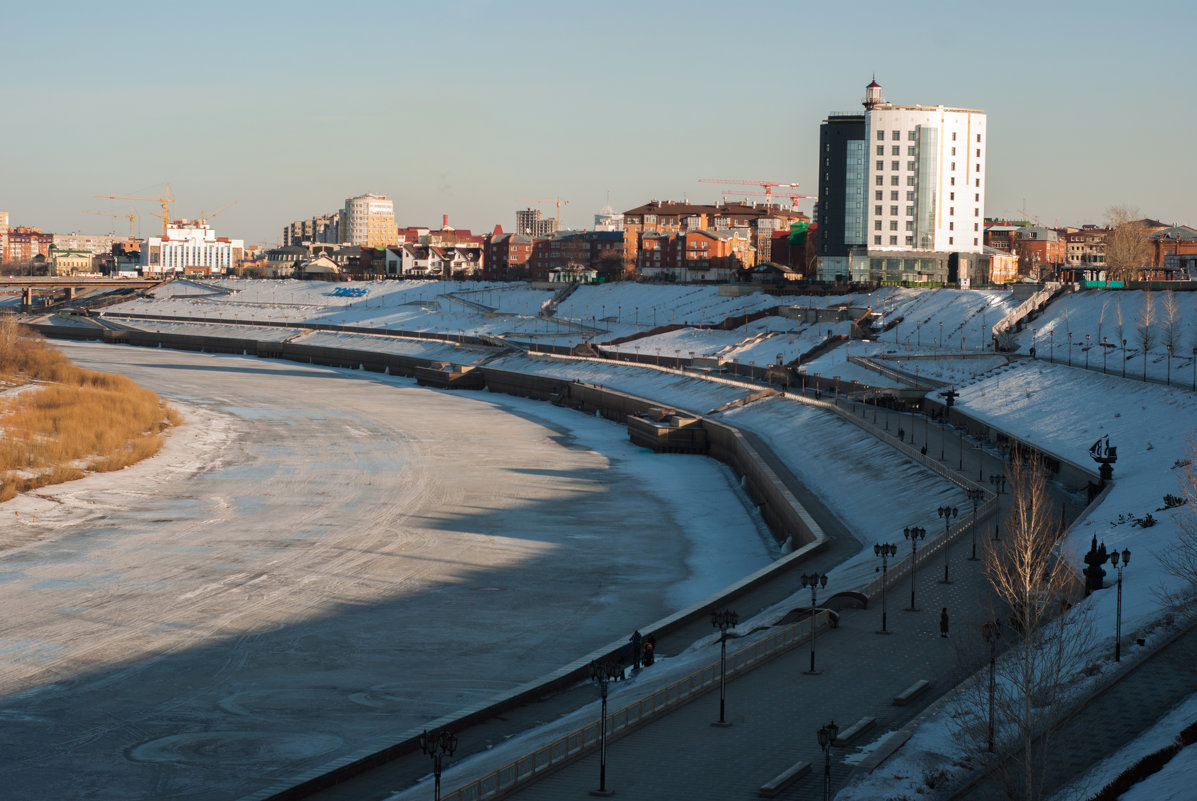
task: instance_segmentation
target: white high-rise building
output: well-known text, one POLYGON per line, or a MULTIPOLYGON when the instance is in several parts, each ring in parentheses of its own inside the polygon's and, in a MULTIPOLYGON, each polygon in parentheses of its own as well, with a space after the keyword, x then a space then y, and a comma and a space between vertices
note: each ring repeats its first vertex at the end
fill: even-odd
POLYGON ((394 216, 393 202, 384 195, 367 194, 346 199, 341 219, 341 242, 377 248, 397 245, 399 241, 394 216))
POLYGON ((970 276, 983 251, 986 133, 986 115, 982 111, 941 106, 903 106, 884 101, 879 84, 874 80, 866 89, 863 115, 831 115, 824 125, 825 151, 820 197, 857 199, 855 216, 849 215, 842 200, 821 210, 820 231, 827 230, 828 241, 820 240, 820 278, 827 280, 843 277, 864 281, 961 281, 970 276), (864 139, 838 146, 828 133, 853 136, 864 139), (858 214, 862 195, 864 214, 858 214))

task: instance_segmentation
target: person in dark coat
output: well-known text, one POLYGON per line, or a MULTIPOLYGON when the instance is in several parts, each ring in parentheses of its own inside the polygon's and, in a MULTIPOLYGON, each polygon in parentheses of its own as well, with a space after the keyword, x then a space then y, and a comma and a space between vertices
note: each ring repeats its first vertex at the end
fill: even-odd
POLYGON ((949 617, 947 608, 945 606, 941 612, 940 622, 941 638, 948 638, 949 626, 949 617))
POLYGON ((905 432, 903 428, 899 428, 898 430, 898 434, 900 441, 904 442, 904 440, 905 432))
POLYGON ((633 662, 633 668, 637 670, 640 666, 642 653, 642 635, 636 629, 630 639, 631 649, 631 654, 633 662))

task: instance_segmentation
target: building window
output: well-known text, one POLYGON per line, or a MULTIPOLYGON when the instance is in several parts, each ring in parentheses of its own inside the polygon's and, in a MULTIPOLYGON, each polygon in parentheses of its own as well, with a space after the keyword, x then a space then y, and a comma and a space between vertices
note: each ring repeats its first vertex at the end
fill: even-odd
POLYGON ((875 205, 875 215, 878 216, 882 215, 883 211, 883 207, 881 205, 877 205, 876 207, 875 205))
POLYGON ((954 216, 954 206, 950 206, 952 207, 949 207, 949 214, 950 216, 954 216))
POLYGON ((898 224, 896 220, 891 220, 889 228, 891 231, 898 231, 898 224))
POLYGON ((877 154, 875 155, 882 156, 884 155, 884 145, 880 145, 876 146, 877 154))
POLYGON ((975 217, 979 217, 979 209, 974 209, 974 215, 975 217))
MULTIPOLYGON (((899 185, 899 176, 893 175, 891 178, 891 185, 899 185)), ((908 183, 912 184, 913 180, 912 178, 908 179, 908 183)))
POLYGON ((907 220, 905 223, 905 230, 910 231, 914 230, 914 220, 907 220))
POLYGON ((916 170, 916 165, 914 161, 911 161, 907 163, 907 170, 912 171, 916 170))
POLYGON ((895 156, 900 155, 900 151, 901 149, 899 145, 893 145, 891 149, 891 154, 895 156))
POLYGON ((880 141, 884 140, 885 137, 884 132, 885 131, 879 130, 877 132, 877 139, 880 141))
POLYGON ((953 176, 950 180, 950 185, 955 185, 955 179, 953 176))
POLYGON ((908 156, 916 156, 916 149, 914 145, 908 146, 907 151, 908 156))
POLYGON ((957 137, 957 134, 954 130, 952 133, 952 141, 955 141, 957 137))
POLYGON ((912 191, 906 191, 906 201, 915 201, 915 193, 912 191))
POLYGON ((976 193, 975 196, 975 202, 979 202, 979 193, 976 193))
POLYGON ((876 163, 876 170, 881 172, 884 168, 884 162, 880 160, 879 159, 876 163))
POLYGON ((973 242, 973 243, 975 247, 978 243, 978 239, 974 237, 973 242))
POLYGON ((895 130, 891 132, 891 138, 894 140, 899 140, 900 138, 900 132, 895 130))
POLYGON ((900 169, 900 162, 895 160, 891 162, 892 169, 896 171, 900 169))
POLYGON ((913 236, 908 236, 906 237, 905 238, 905 243, 908 247, 913 245, 913 236))
POLYGON ((916 140, 916 131, 911 130, 907 132, 907 138, 912 141, 916 140))
POLYGON ((911 216, 911 217, 915 216, 915 206, 911 205, 906 207, 906 216, 911 216))
POLYGON ((879 186, 883 185, 883 176, 877 175, 879 176, 875 176, 875 184, 879 186))
POLYGON ((890 214, 896 216, 898 213, 898 206, 890 206, 890 214))
POLYGON ((979 144, 981 141, 981 136, 982 135, 978 134, 976 136, 976 140, 979 144))
POLYGON ((979 189, 980 181, 981 180, 977 179, 976 178, 975 185, 979 189))
POLYGON ((899 199, 898 196, 899 193, 896 191, 891 191, 891 198, 890 196, 891 201, 896 201, 899 199))
POLYGON ((953 237, 949 237, 948 240, 948 244, 950 245, 954 244, 954 239, 953 237))
POLYGON ((876 219, 874 224, 874 228, 878 231, 882 230, 882 222, 880 219, 876 219))
POLYGON ((975 172, 978 173, 981 171, 981 166, 978 162, 975 167, 975 172))
POLYGON ((896 236, 890 236, 889 239, 889 244, 892 246, 896 246, 898 243, 898 237, 896 236))
POLYGON ((975 232, 979 231, 979 223, 974 223, 974 230, 975 232))
POLYGON ((956 170, 956 162, 952 161, 954 162, 951 162, 951 170, 954 171, 956 170))
POLYGON ((976 157, 978 157, 978 159, 981 155, 981 151, 978 147, 978 149, 976 149, 976 157))
POLYGON ((949 222, 949 230, 954 230, 954 222, 949 222))
POLYGON ((875 193, 875 200, 880 201, 883 199, 883 191, 881 190, 876 190, 875 193))
POLYGON ((874 244, 877 245, 881 245, 882 243, 882 236, 878 235, 874 237, 874 244))

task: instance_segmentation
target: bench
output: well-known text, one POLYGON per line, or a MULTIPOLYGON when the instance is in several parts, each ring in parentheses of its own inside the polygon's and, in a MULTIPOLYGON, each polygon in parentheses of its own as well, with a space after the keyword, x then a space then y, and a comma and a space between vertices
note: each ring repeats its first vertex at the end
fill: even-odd
POLYGON ((898 706, 902 706, 907 704, 914 698, 926 690, 931 686, 929 680, 921 680, 907 688, 893 699, 893 705, 898 706))
POLYGON ((769 798, 776 796, 792 783, 811 771, 811 765, 807 762, 799 762, 760 787, 758 791, 758 797, 769 798))
POLYGON ((859 719, 856 723, 841 731, 833 743, 834 746, 841 747, 846 745, 852 740, 866 730, 874 726, 876 722, 875 718, 869 717, 859 719))

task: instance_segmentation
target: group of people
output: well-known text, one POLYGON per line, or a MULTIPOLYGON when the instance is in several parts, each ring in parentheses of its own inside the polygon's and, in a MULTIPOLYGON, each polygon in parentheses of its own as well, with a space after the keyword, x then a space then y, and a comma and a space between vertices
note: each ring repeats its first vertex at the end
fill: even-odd
POLYGON ((651 634, 644 638, 639 631, 635 630, 633 634, 629 639, 629 644, 622 649, 620 655, 622 664, 632 663, 633 669, 638 669, 642 666, 651 666, 655 660, 655 636, 651 634))

